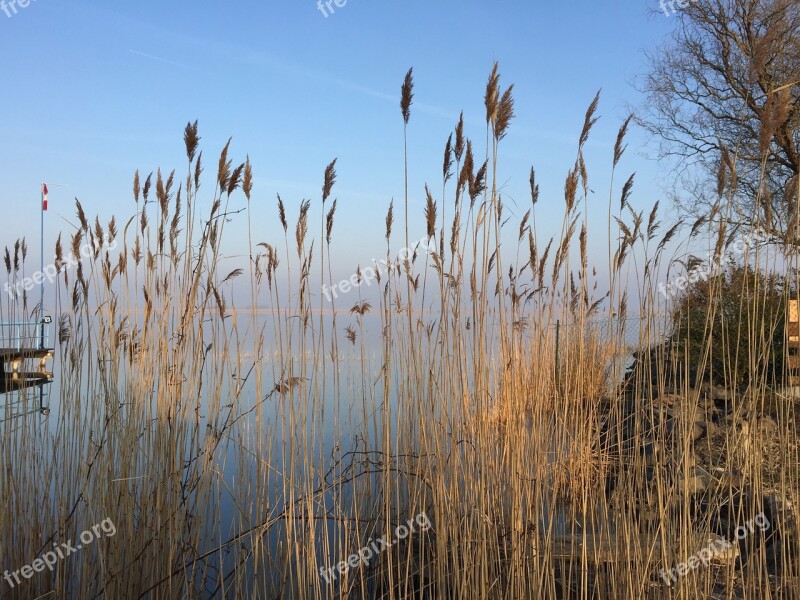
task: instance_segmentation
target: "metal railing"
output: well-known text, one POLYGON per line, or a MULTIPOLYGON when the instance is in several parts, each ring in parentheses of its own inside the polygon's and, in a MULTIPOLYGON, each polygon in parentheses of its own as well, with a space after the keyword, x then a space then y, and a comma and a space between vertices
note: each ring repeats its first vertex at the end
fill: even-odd
POLYGON ((0 323, 0 348, 16 350, 43 348, 48 348, 50 341, 50 330, 52 323, 50 317, 45 317, 42 321, 32 322, 0 323))

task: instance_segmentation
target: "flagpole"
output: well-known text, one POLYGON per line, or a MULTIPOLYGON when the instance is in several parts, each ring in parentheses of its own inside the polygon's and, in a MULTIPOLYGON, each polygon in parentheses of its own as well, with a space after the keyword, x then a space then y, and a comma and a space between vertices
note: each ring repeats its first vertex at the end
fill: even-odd
POLYGON ((44 209, 45 185, 43 182, 40 190, 41 194, 40 211, 40 276, 41 280, 40 287, 40 313, 39 313, 41 325, 40 345, 43 349, 44 343, 44 277, 42 276, 44 272, 44 209))

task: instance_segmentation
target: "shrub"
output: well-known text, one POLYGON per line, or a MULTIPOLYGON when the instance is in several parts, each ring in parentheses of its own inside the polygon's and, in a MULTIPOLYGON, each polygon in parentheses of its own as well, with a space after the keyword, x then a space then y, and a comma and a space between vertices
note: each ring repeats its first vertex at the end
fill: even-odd
POLYGON ((741 386, 756 381, 765 381, 774 384, 784 380, 785 317, 786 309, 785 279, 779 275, 767 274, 746 265, 729 266, 724 271, 709 278, 691 282, 679 298, 672 312, 672 325, 671 340, 681 362, 687 366, 692 383, 707 382, 717 384, 726 383, 741 386))

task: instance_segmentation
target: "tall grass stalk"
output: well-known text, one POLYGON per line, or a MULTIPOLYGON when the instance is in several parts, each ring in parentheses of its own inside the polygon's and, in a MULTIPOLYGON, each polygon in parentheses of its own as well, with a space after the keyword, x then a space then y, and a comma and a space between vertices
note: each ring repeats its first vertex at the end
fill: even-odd
MULTIPOLYGON (((597 118, 599 96, 590 104, 565 183, 560 230, 550 238, 535 224, 539 187, 531 169, 531 208, 516 222, 505 213, 498 181, 502 143, 514 116, 512 86, 501 92, 497 65, 486 84, 486 160, 479 166, 462 117, 446 144, 439 228, 436 203, 426 185, 425 229, 437 250, 411 256, 380 274, 374 297, 364 288, 329 308, 321 299, 315 316, 316 285, 334 281, 335 160, 324 172, 322 203, 277 201, 277 226, 261 228, 254 240, 250 211, 260 199, 249 158, 234 168, 232 141, 221 150, 213 191, 205 187, 198 125, 190 122, 184 133, 188 164, 185 178, 135 175, 129 221, 92 222, 77 203, 78 228, 63 235, 73 248, 86 239, 98 249, 74 271, 62 270, 57 288, 57 378, 49 416, 39 413, 33 392, 7 396, 0 427, 1 569, 15 570, 109 517, 118 530, 12 588, 0 580, 3 598, 540 598, 627 598, 798 597, 798 568, 798 453, 796 400, 774 386, 761 366, 779 329, 763 322, 766 298, 756 283, 739 304, 748 344, 712 336, 718 301, 691 315, 704 329, 700 364, 689 364, 679 336, 662 345, 675 308, 654 290, 684 257, 673 255, 683 224, 661 225, 657 208, 636 212, 630 177, 620 190, 612 178, 607 231, 595 232, 587 217, 589 170, 582 153, 597 118), (660 575, 705 547, 708 535, 745 522, 764 510, 774 518, 775 531, 738 542, 739 561, 717 560, 667 584, 660 575), (223 236, 241 212, 247 212, 248 269, 227 265, 223 236), (745 354, 753 376, 742 385, 735 366, 714 386, 703 380, 704 365, 722 349, 723 358, 745 354), (382 535, 396 544, 341 574, 335 567, 382 535), (593 235, 608 236, 608 273, 598 274, 590 260, 593 235), (399 539, 394 528, 424 512, 433 526, 399 539), (250 307, 237 307, 234 285, 248 290, 250 307), (625 380, 625 359, 635 350, 641 360, 625 380), (308 223, 319 216, 321 238, 312 239, 308 223), (103 242, 118 238, 120 253, 102 250, 103 242), (563 324, 557 348, 555 323, 563 324)), ((768 273, 790 274, 785 296, 797 289, 796 264, 780 245, 766 244, 743 258, 768 273)), ((722 209, 690 229, 687 242, 722 251, 730 244, 729 219, 722 209)), ((402 87, 405 245, 414 237, 409 217, 408 132, 413 84, 410 70, 402 87)), ((25 245, 21 241, 4 254, 9 283, 24 277, 25 245)), ((32 312, 23 296, 3 299, 0 311, 6 320, 26 319, 32 312)), ((384 222, 387 260, 397 253, 393 202, 384 222)), ((719 190, 720 208, 736 192, 733 159, 719 190)), ((612 176, 621 168, 628 120, 623 122, 614 151, 612 176)))

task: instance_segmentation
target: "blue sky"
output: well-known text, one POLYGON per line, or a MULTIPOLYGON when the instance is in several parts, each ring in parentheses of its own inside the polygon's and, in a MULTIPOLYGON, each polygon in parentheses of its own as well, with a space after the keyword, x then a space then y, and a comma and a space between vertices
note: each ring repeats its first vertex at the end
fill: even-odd
MULTIPOLYGON (((40 181, 69 186, 51 186, 45 238, 51 246, 56 234, 74 220, 73 197, 79 197, 88 213, 121 220, 135 210, 130 186, 135 169, 186 172, 182 132, 187 121, 198 119, 207 163, 206 194, 210 195, 216 158, 228 137, 233 136, 232 157, 239 162, 249 153, 255 169, 253 216, 255 242, 281 240, 274 199, 280 192, 294 219, 301 198, 309 198, 318 210, 324 166, 338 156, 338 181, 333 194, 339 201, 334 239, 334 261, 343 276, 383 252, 383 221, 390 198, 400 205, 403 194, 402 120, 398 104, 400 84, 408 67, 415 67, 415 96, 409 132, 412 239, 422 236, 423 186, 427 181, 440 201, 442 150, 461 110, 481 156, 485 139, 483 91, 494 60, 499 60, 503 86, 514 83, 517 117, 500 149, 500 177, 507 209, 520 217, 529 206, 528 172, 534 165, 542 183, 537 222, 541 234, 558 234, 563 207, 563 180, 573 163, 584 112, 597 90, 602 88, 601 117, 587 151, 593 216, 600 220, 590 243, 605 257, 605 223, 612 149, 618 127, 630 107, 642 102, 633 81, 646 71, 645 50, 655 51, 678 20, 653 13, 658 4, 644 0, 551 2, 404 1, 351 0, 326 18, 313 0, 223 3, 176 1, 105 2, 36 0, 9 18, 0 11, 0 43, 5 88, 0 146, 0 203, 4 214, 3 246, 23 235, 38 247, 40 181)), ((614 195, 630 172, 638 171, 633 204, 643 210, 662 197, 668 173, 645 155, 645 136, 634 129, 614 195)), ((236 256, 246 224, 243 218, 230 225, 228 254, 236 256)), ((244 206, 244 196, 236 196, 233 208, 244 206)))

